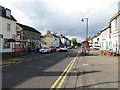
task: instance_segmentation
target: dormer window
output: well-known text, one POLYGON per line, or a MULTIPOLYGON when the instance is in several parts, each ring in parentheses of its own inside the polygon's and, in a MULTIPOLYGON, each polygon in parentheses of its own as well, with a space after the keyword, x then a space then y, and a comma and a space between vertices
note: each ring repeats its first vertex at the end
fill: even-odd
POLYGON ((11 17, 11 10, 10 10, 6 8, 6 15, 7 17, 11 17))

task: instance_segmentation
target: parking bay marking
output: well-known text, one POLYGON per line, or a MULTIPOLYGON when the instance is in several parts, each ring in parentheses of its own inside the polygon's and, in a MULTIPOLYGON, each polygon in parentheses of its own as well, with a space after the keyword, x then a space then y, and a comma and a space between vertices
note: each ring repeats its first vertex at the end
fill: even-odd
POLYGON ((68 65, 63 72, 59 77, 54 83, 51 87, 50 90, 53 90, 51 89, 55 88, 56 85, 58 84, 57 89, 58 87, 59 89, 62 85, 67 75, 71 69, 77 58, 80 52, 77 52, 79 53, 75 56, 77 57, 74 57, 70 63, 68 65), (61 80, 61 82, 59 84, 57 83, 61 80))

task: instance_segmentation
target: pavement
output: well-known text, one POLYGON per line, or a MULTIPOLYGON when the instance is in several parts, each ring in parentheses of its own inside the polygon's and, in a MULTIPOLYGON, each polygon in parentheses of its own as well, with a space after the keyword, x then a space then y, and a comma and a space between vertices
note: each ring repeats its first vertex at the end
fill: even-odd
POLYGON ((11 61, 9 61, 14 63, 8 63, 2 67, 2 72, 3 77, 2 78, 3 88, 21 88, 21 90, 24 90, 24 88, 28 90, 31 88, 33 89, 33 90, 38 88, 38 90, 49 89, 53 86, 54 87, 53 89, 58 87, 63 89, 63 88, 68 90, 72 88, 72 89, 85 90, 103 88, 109 88, 112 90, 113 88, 117 88, 115 90, 117 89, 119 85, 117 84, 120 82, 118 78, 119 58, 120 57, 108 56, 99 56, 99 51, 91 51, 89 56, 83 56, 79 53, 76 53, 81 49, 77 48, 79 49, 72 49, 67 52, 60 52, 45 54, 39 54, 39 53, 28 55, 29 56, 18 57, 15 59, 11 59, 11 61))
POLYGON ((83 56, 79 55, 70 71, 65 80, 61 88, 71 88, 81 90, 85 88, 89 88, 87 90, 103 88, 103 89, 107 88, 111 88, 114 89, 114 88, 118 89, 118 83, 120 83, 119 79, 118 78, 118 57, 108 56, 96 56, 97 54, 96 50, 95 52, 94 50, 95 54, 92 51, 93 55, 91 56, 83 56))

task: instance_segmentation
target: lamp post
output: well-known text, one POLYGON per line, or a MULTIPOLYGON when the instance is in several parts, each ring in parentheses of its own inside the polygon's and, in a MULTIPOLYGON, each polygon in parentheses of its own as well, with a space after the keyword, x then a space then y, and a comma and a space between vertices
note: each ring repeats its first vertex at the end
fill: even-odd
POLYGON ((88 38, 88 18, 82 18, 81 22, 82 20, 82 22, 86 20, 86 41, 89 41, 87 40, 88 38))

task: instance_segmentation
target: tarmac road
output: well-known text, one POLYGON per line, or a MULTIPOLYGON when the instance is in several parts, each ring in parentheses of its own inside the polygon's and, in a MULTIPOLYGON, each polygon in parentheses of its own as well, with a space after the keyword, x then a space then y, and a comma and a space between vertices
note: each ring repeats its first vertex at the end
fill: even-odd
POLYGON ((55 81, 60 75, 71 61, 76 55, 76 54, 78 50, 76 49, 74 50, 68 50, 68 52, 60 52, 45 54, 34 54, 29 56, 23 57, 23 60, 21 57, 17 59, 14 59, 14 63, 7 64, 7 66, 3 66, 2 71, 2 87, 5 88, 50 88, 55 81), (18 60, 17 63, 15 60, 18 60))

